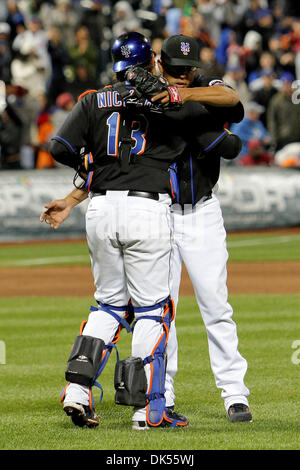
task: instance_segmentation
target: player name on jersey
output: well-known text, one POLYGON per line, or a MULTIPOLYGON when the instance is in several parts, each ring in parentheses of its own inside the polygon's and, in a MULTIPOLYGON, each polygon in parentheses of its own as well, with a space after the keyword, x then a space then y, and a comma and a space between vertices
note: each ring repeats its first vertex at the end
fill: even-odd
MULTIPOLYGON (((98 108, 101 109, 115 107, 122 107, 123 103, 118 91, 114 90, 106 90, 97 93, 97 98, 98 108)), ((141 101, 141 105, 149 107, 152 107, 153 105, 148 99, 141 101)), ((130 90, 130 91, 133 96, 134 91, 135 90, 130 90)))

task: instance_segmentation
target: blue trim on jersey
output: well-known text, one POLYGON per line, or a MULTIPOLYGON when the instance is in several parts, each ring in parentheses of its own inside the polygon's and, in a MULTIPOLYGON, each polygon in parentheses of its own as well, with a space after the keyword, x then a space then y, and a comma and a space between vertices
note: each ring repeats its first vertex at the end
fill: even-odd
POLYGON ((192 156, 190 156, 190 162, 191 178, 191 186, 192 200, 192 204, 194 207, 194 193, 193 176, 193 169, 192 156))
POLYGON ((61 140, 63 142, 68 145, 68 147, 73 151, 71 152, 76 153, 75 149, 72 146, 69 142, 60 136, 58 135, 56 135, 51 138, 53 139, 55 138, 61 140))
POLYGON ((207 151, 216 143, 228 132, 226 130, 216 138, 209 146, 204 149, 204 151, 207 151))

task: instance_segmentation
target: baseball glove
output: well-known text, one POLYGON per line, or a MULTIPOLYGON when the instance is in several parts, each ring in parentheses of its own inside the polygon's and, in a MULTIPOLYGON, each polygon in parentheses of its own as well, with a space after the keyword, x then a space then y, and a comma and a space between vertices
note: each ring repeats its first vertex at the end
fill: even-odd
POLYGON ((167 92, 169 97, 168 108, 171 109, 179 109, 182 105, 182 101, 177 87, 169 85, 168 81, 164 77, 160 76, 155 76, 146 70, 141 67, 137 66, 131 66, 127 71, 125 75, 127 81, 144 97, 150 100, 152 97, 165 91, 167 92))

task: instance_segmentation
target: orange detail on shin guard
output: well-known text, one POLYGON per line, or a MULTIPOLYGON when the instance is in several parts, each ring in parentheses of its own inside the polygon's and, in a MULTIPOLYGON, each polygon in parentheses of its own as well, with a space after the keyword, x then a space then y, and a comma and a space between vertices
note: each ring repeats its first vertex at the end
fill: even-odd
POLYGON ((60 402, 61 404, 64 400, 66 392, 67 389, 70 384, 70 382, 68 382, 68 383, 63 390, 63 391, 60 398, 60 402))

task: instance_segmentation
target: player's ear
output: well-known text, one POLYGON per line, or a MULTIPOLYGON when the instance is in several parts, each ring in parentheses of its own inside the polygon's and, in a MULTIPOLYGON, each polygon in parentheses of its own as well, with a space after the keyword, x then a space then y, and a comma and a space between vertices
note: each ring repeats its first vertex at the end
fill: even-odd
POLYGON ((155 74, 155 65, 156 61, 155 58, 155 54, 152 50, 152 57, 151 55, 150 65, 152 73, 155 74))

